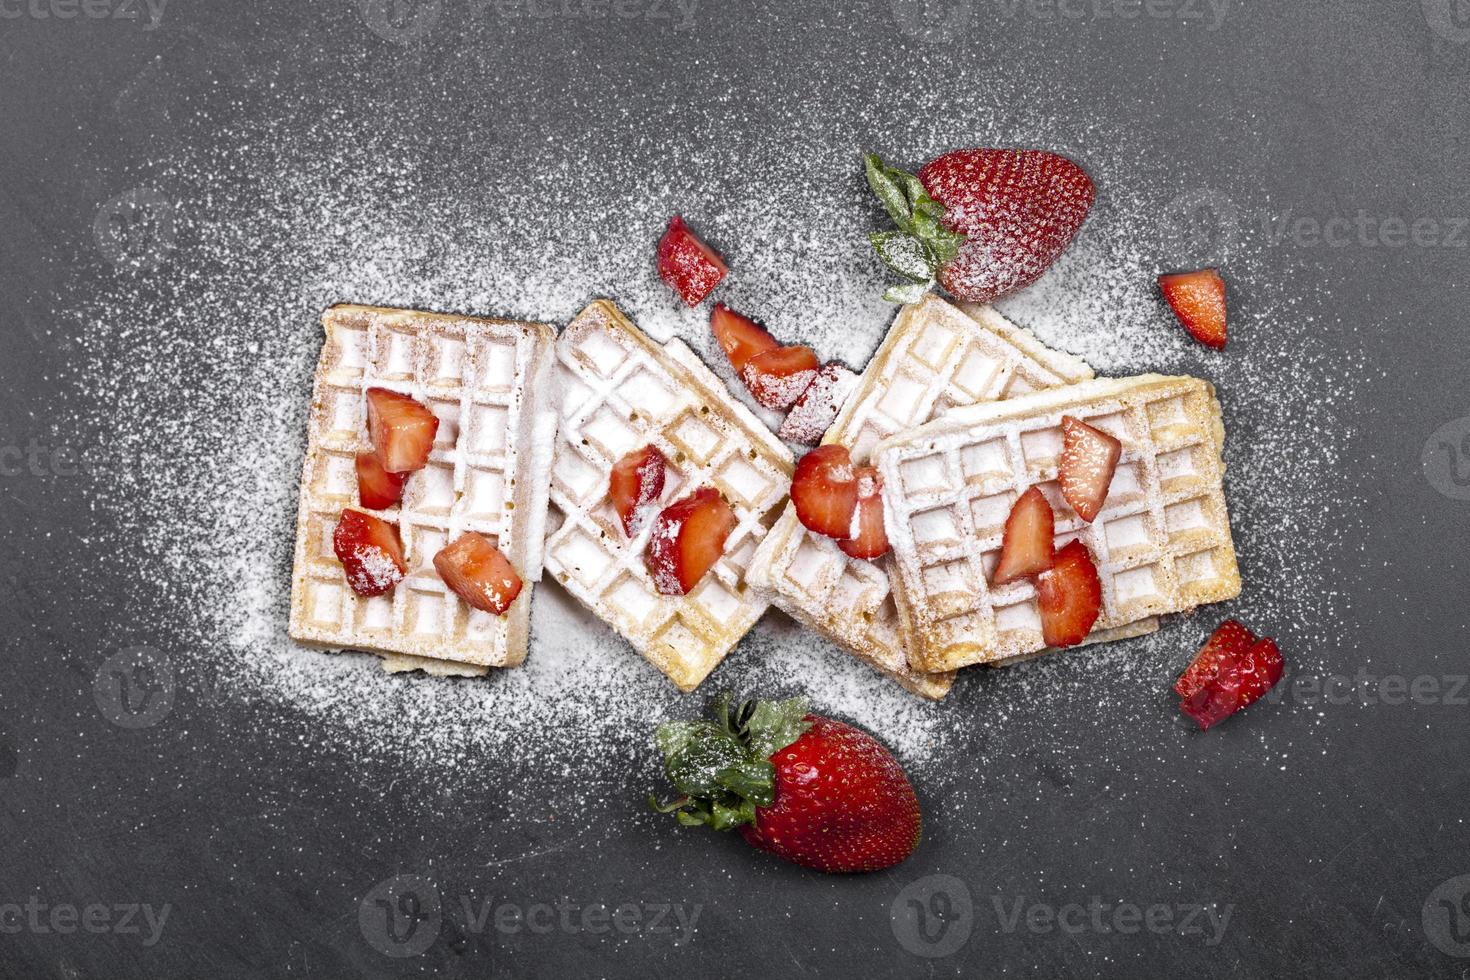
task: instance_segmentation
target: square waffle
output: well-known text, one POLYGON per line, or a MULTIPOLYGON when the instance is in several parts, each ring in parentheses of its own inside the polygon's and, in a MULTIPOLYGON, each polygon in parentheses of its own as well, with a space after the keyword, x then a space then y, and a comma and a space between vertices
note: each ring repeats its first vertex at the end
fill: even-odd
POLYGON ((988 582, 999 556, 1004 525, 1015 499, 1030 486, 1039 485, 1055 510, 1057 547, 1075 538, 1084 541, 1097 565, 1104 597, 1097 630, 1127 629, 1141 620, 1236 597, 1240 582, 1222 487, 1224 426, 1212 386, 1200 379, 1147 375, 1117 380, 1096 380, 1003 402, 975 406, 884 441, 874 453, 884 484, 885 517, 898 573, 894 590, 900 621, 913 640, 909 655, 916 669, 934 671, 1021 658, 1044 649, 1034 585, 1029 579, 993 588, 988 582), (1085 524, 1066 503, 1057 484, 1063 414, 1073 416, 1119 439, 1124 447, 1107 499, 1095 522, 1085 524))
POLYGON ((556 419, 548 388, 555 332, 547 325, 341 304, 323 314, 326 339, 316 371, 298 513, 289 632, 298 641, 323 647, 360 649, 383 655, 389 670, 422 668, 437 673, 484 673, 489 666, 515 666, 525 660, 533 583, 541 577, 550 453, 556 419), (355 469, 356 453, 372 449, 366 426, 366 390, 371 387, 394 389, 426 404, 441 421, 427 467, 408 477, 400 505, 381 512, 360 507, 355 469), (332 535, 343 507, 361 509, 399 526, 409 574, 390 593, 374 598, 359 598, 348 586, 333 550, 332 535), (518 571, 526 585, 504 616, 470 608, 442 583, 431 560, 447 542, 470 529, 488 536, 518 571))
POLYGON ((611 626, 684 691, 694 690, 768 608, 768 600, 745 584, 752 556, 786 499, 793 470, 792 454, 755 416, 732 397, 725 386, 680 340, 656 345, 610 302, 597 300, 576 317, 558 340, 560 419, 551 487, 552 514, 559 523, 546 542, 546 568, 580 601, 611 626), (727 541, 724 554, 687 597, 658 594, 643 562, 652 520, 630 541, 607 499, 611 468, 627 452, 651 443, 667 457, 666 484, 660 503, 664 506, 704 485, 716 486, 732 507, 738 522, 727 541))
MULTIPOLYGON (((988 307, 970 304, 960 308, 932 294, 903 309, 821 443, 846 445, 855 463, 864 464, 879 441, 967 405, 1007 398, 1091 378, 1094 372, 1076 357, 1050 349, 988 307)), ((890 594, 890 557, 871 562, 847 557, 831 539, 805 530, 790 505, 757 551, 749 579, 784 611, 923 697, 942 698, 953 684, 953 673, 929 673, 911 668, 905 640, 890 594)))

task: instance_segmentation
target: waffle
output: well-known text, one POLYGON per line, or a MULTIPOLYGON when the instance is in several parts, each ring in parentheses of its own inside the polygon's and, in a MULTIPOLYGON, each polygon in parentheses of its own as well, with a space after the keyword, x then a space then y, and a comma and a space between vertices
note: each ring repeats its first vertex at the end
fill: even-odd
POLYGON ((514 666, 525 660, 533 583, 541 577, 550 453, 556 419, 548 391, 555 331, 546 325, 346 305, 332 307, 322 316, 327 336, 316 372, 298 514, 289 631, 297 641, 328 648, 365 650, 381 654, 389 670, 424 669, 434 673, 484 673, 489 666, 514 666), (403 392, 429 406, 440 422, 428 465, 408 478, 400 505, 381 512, 360 506, 354 463, 356 453, 369 449, 364 391, 373 386, 403 392), (332 549, 332 534, 343 507, 358 508, 399 525, 409 574, 390 593, 370 599, 353 594, 332 549), (518 597, 503 617, 470 608, 443 584, 431 563, 436 552, 462 532, 478 531, 494 541, 526 582, 518 597))
MULTIPOLYGON (((1091 378, 1094 372, 1079 359, 1048 348, 990 308, 976 305, 957 307, 932 294, 903 309, 822 442, 848 446, 856 463, 865 462, 879 441, 964 406, 1006 398, 1091 378)), ((952 673, 932 674, 912 669, 894 605, 890 600, 890 560, 864 561, 847 557, 831 539, 806 531, 789 505, 756 554, 749 580, 789 614, 921 696, 942 698, 954 681, 952 673)))
POLYGON ((897 569, 895 596, 900 622, 911 638, 910 659, 916 669, 936 671, 1021 658, 1044 649, 1034 585, 1028 580, 991 588, 988 582, 999 556, 1004 524, 1018 495, 1038 484, 1056 512, 1056 546, 1080 538, 1096 560, 1104 601, 1095 629, 1126 632, 1141 620, 1235 597, 1241 585, 1222 491, 1224 430, 1213 388, 1201 379, 1147 375, 1128 379, 1090 381, 1001 403, 974 406, 882 442, 874 454, 884 481, 885 517, 897 569), (1072 415, 1122 440, 1123 450, 1107 500, 1093 524, 1084 523, 1066 503, 1057 484, 1062 415, 1072 415))
POLYGON ((597 300, 565 329, 556 347, 560 381, 560 422, 551 487, 552 518, 560 522, 546 542, 546 567, 569 592, 610 625, 685 692, 695 689, 768 608, 768 601, 745 584, 751 558, 786 498, 793 469, 792 454, 752 413, 733 399, 725 385, 679 340, 656 345, 609 302, 597 300), (726 541, 725 554, 686 597, 658 594, 643 562, 652 520, 630 542, 606 497, 612 465, 629 451, 651 443, 667 457, 664 505, 704 485, 714 485, 730 504, 739 522, 726 541))

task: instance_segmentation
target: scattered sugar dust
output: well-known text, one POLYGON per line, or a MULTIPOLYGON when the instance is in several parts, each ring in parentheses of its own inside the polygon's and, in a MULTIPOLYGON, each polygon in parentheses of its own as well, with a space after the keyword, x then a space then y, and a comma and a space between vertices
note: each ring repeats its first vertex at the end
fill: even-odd
MULTIPOLYGON (((363 91, 343 110, 298 92, 278 94, 254 122, 200 118, 172 155, 138 178, 176 203, 177 246, 155 274, 110 279, 73 311, 89 352, 73 379, 90 407, 70 423, 109 432, 116 452, 140 463, 98 505, 97 543, 126 542, 171 601, 158 630, 184 642, 169 653, 218 677, 219 695, 298 713, 360 758, 389 757, 454 778, 497 765, 539 767, 555 780, 610 771, 613 759, 649 759, 652 724, 696 712, 703 699, 684 696, 548 580, 537 589, 527 665, 473 681, 385 675, 370 657, 304 651, 286 639, 290 554, 311 373, 321 342, 319 311, 335 302, 393 305, 567 322, 593 297, 613 297, 655 338, 682 337, 740 392, 707 330, 707 310, 686 310, 654 273, 652 251, 668 215, 678 210, 730 260, 732 275, 717 297, 764 320, 775 335, 860 369, 895 313, 880 297, 886 275, 865 242, 880 218, 862 183, 859 156, 869 133, 831 120, 796 153, 759 139, 740 162, 700 154, 717 120, 695 120, 662 156, 645 145, 629 157, 593 131, 552 146, 527 145, 525 167, 467 183, 462 173, 486 171, 484 159, 448 167, 421 143, 439 120, 429 118, 341 135, 343 120, 394 112, 363 91), (715 190, 689 192, 694 173, 715 190)), ((1341 612, 1328 569, 1347 529, 1326 520, 1350 491, 1315 478, 1335 466, 1358 364, 1329 361, 1310 341, 1316 298, 1284 294, 1268 257, 1244 245, 1228 256, 1230 276, 1254 286, 1227 355, 1205 353, 1172 324, 1151 286, 1166 246, 1141 137, 1044 117, 1018 121, 1013 113, 990 134, 998 144, 1111 147, 1088 165, 1098 174, 1137 174, 1105 192, 1076 245, 1038 285, 999 305, 1043 340, 1082 356, 1104 375, 1157 370, 1203 374, 1220 385, 1229 431, 1229 494, 1248 589, 1235 610, 1267 630, 1295 624, 1298 640, 1321 635, 1341 612), (1320 544, 1312 556, 1287 543, 1306 534, 1320 544)), ((926 703, 773 612, 710 679, 706 689, 809 694, 817 708, 857 721, 880 735, 937 792, 964 772, 1028 752, 1073 753, 1091 728, 1066 706, 1106 697, 1112 724, 1164 727, 1156 697, 1208 629, 1211 612, 1150 638, 964 677, 945 704, 926 703)), ((918 137, 910 164, 946 147, 944 132, 918 137)))

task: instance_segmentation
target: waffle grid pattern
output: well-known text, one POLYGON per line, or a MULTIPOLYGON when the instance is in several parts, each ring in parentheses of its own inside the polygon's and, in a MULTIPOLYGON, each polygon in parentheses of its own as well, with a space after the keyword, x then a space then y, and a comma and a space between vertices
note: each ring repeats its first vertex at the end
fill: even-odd
POLYGON ((791 453, 756 417, 732 399, 724 385, 677 339, 660 348, 610 303, 598 300, 568 325, 557 345, 561 420, 550 491, 554 521, 560 521, 547 540, 547 568, 574 596, 615 629, 683 691, 694 690, 767 610, 769 602, 744 581, 753 555, 786 498, 793 468, 791 453), (705 485, 715 486, 731 505, 738 522, 727 541, 724 555, 687 597, 659 595, 643 562, 652 520, 630 541, 606 498, 611 467, 630 450, 650 444, 659 448, 668 461, 663 506, 705 485))
POLYGON ((291 611, 291 635, 301 641, 329 647, 362 649, 390 655, 392 667, 427 666, 410 658, 454 661, 481 667, 517 665, 525 659, 532 585, 540 576, 546 505, 546 462, 534 451, 538 439, 549 443, 555 421, 547 393, 554 331, 544 325, 340 305, 323 315, 326 339, 316 377, 301 491, 291 611), (371 448, 366 426, 365 390, 371 387, 390 388, 425 403, 441 421, 427 467, 409 477, 399 506, 377 511, 362 507, 357 492, 354 455, 371 448), (347 585, 332 548, 332 535, 343 507, 357 508, 399 525, 409 574, 393 591, 375 598, 357 597, 347 585), (472 609, 444 586, 432 564, 433 556, 449 541, 471 529, 495 541, 527 584, 503 617, 472 609))
MULTIPOLYGON (((822 443, 847 445, 856 463, 863 463, 881 440, 968 405, 1012 397, 1092 378, 1092 370, 1077 358, 1050 349, 988 307, 971 305, 962 309, 932 295, 903 309, 822 443)), ((783 610, 921 696, 941 699, 953 684, 953 673, 913 670, 892 594, 890 558, 867 562, 846 556, 831 539, 806 531, 789 505, 755 558, 752 582, 768 593, 783 610)))
POLYGON ((1133 379, 1093 381, 1008 402, 975 407, 884 442, 876 454, 885 482, 885 510, 898 571, 895 597, 901 622, 914 640, 909 652, 916 669, 944 670, 1023 657, 1043 649, 1035 586, 1028 580, 990 587, 1010 506, 1028 487, 1039 485, 1056 513, 1056 545, 1080 538, 1095 558, 1103 588, 1103 607, 1096 629, 1113 630, 1156 616, 1234 597, 1241 588, 1222 488, 1223 427, 1212 387, 1198 379, 1145 376, 1133 379), (1105 507, 1091 525, 1084 523, 1064 501, 1057 480, 1064 413, 1120 438, 1123 451, 1105 507))

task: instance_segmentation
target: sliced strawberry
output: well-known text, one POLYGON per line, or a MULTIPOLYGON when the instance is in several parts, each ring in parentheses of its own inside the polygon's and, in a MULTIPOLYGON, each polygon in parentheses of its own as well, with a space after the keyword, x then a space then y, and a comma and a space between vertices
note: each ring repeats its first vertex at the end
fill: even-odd
POLYGON ((688 306, 697 306, 727 274, 728 269, 721 257, 690 230, 679 215, 674 215, 658 245, 657 264, 660 277, 682 297, 688 306))
POLYGON ((384 470, 375 452, 359 452, 356 457, 355 463, 358 482, 360 502, 363 507, 378 510, 386 509, 398 503, 401 498, 404 484, 409 474, 391 473, 384 470))
POLYGON ((1064 446, 1060 464, 1059 481, 1064 498, 1084 521, 1092 522, 1100 511, 1106 499, 1122 449, 1120 440, 1071 416, 1062 418, 1064 446))
POLYGON ((657 517, 645 552, 645 561, 656 588, 661 594, 675 596, 688 594, 723 554, 724 544, 738 521, 731 507, 714 488, 704 487, 666 507, 657 517))
POLYGON ((1238 659, 1257 642, 1257 638, 1247 627, 1232 619, 1228 619, 1219 626, 1197 653, 1190 665, 1175 683, 1174 690, 1182 698, 1188 698, 1208 683, 1219 671, 1222 665, 1238 659))
POLYGON ((1001 554, 992 578, 992 584, 1001 585, 1053 568, 1054 516, 1051 506, 1039 488, 1033 486, 1017 499, 1007 520, 1003 534, 1001 554))
POLYGON ((817 376, 822 364, 810 348, 803 346, 787 346, 765 351, 751 357, 743 368, 742 377, 757 402, 766 408, 779 411, 788 409, 798 400, 817 376))
POLYGON ((867 560, 875 559, 886 553, 890 547, 885 528, 882 496, 882 479, 875 467, 865 466, 855 469, 858 493, 857 505, 852 520, 849 539, 838 542, 838 547, 850 557, 867 560))
POLYGON ((430 409, 408 396, 383 388, 369 388, 366 393, 369 431, 372 443, 384 470, 389 473, 410 473, 421 469, 427 464, 439 423, 430 409))
POLYGON ((790 496, 800 522, 811 531, 841 540, 850 537, 859 496, 858 478, 847 449, 836 444, 816 448, 804 455, 796 464, 790 496))
POLYGON ((1050 647, 1065 647, 1078 644, 1090 633, 1100 613, 1102 597, 1101 584, 1094 562, 1085 545, 1074 539, 1056 553, 1054 567, 1040 574, 1037 581, 1038 600, 1044 642, 1050 647))
POLYGON ((470 606, 497 615, 505 613, 522 590, 523 582, 511 563, 487 538, 476 532, 467 532, 434 555, 434 567, 446 585, 470 606))
POLYGON ((1198 341, 1214 349, 1224 349, 1227 339, 1226 284, 1215 268, 1192 272, 1158 276, 1158 283, 1167 301, 1186 330, 1198 341))
POLYGON ((656 446, 648 445, 630 452, 614 465, 610 476, 609 498, 629 538, 634 538, 645 521, 651 506, 657 502, 663 491, 665 483, 666 459, 656 446))
POLYGON ((379 596, 389 591, 405 577, 407 569, 403 548, 397 526, 357 510, 343 509, 333 535, 334 552, 342 565, 348 584, 356 594, 365 597, 379 596))
POLYGON ((717 341, 727 356, 736 373, 740 374, 752 356, 777 348, 779 344, 766 330, 751 319, 733 310, 720 302, 714 306, 711 316, 711 329, 717 341))
POLYGON ((842 365, 832 362, 824 366, 792 407, 778 430, 778 436, 783 440, 811 445, 818 443, 835 420, 848 396, 857 385, 858 375, 842 365))

